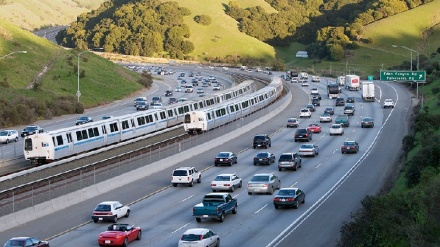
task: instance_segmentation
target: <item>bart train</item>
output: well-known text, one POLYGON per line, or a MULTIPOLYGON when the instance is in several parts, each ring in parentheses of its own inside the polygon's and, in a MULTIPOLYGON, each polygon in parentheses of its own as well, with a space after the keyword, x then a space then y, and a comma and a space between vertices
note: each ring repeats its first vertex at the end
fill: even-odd
POLYGON ((153 109, 89 123, 32 135, 25 138, 24 143, 24 158, 35 164, 43 164, 102 147, 115 143, 145 135, 183 123, 185 113, 228 101, 253 92, 257 89, 254 81, 248 80, 241 83, 236 86, 216 94, 209 95, 199 99, 182 102, 163 107, 159 109, 153 109))

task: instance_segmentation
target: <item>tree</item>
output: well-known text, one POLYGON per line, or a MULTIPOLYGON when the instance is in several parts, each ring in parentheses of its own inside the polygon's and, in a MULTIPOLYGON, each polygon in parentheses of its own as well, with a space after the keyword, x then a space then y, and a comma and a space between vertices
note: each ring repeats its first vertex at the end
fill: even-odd
POLYGON ((329 46, 328 44, 329 56, 330 60, 335 61, 340 61, 343 57, 344 59, 344 51, 343 47, 339 44, 330 44, 329 46))

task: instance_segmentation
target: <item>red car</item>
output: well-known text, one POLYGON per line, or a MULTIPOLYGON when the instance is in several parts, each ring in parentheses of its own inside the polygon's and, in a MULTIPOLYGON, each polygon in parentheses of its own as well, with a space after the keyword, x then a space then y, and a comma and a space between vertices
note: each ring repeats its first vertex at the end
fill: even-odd
POLYGON ((359 150, 359 144, 355 141, 345 141, 341 147, 341 152, 342 154, 347 153, 357 153, 359 150))
POLYGON ((126 224, 113 224, 108 227, 107 231, 99 233, 98 242, 99 246, 124 246, 124 247, 128 246, 128 243, 136 240, 140 240, 142 236, 142 231, 140 227, 136 227, 132 225, 126 224))
POLYGON ((320 133, 321 131, 321 125, 319 124, 310 124, 307 129, 311 132, 314 133, 320 133))

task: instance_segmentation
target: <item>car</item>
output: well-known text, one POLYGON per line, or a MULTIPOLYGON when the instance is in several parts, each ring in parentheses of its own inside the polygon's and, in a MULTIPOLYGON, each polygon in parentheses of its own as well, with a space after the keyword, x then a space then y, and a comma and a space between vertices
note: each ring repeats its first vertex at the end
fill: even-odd
POLYGON ((345 141, 341 147, 341 152, 342 154, 347 153, 357 153, 359 150, 359 146, 357 142, 355 141, 345 141))
POLYGON ((242 186, 242 179, 235 174, 219 174, 211 183, 211 188, 213 192, 227 190, 232 192, 237 188, 241 188, 242 186))
POLYGON ((158 102, 156 103, 154 103, 150 106, 154 109, 157 109, 163 107, 163 104, 158 102))
POLYGON ((185 93, 192 93, 194 91, 194 87, 192 85, 188 85, 186 86, 185 87, 185 93))
POLYGON ((363 117, 361 120, 361 128, 366 128, 368 127, 373 128, 374 126, 374 121, 372 117, 363 117))
POLYGON ((273 174, 269 173, 261 173, 259 174, 255 174, 248 183, 247 186, 248 195, 252 195, 254 193, 264 193, 273 194, 273 192, 281 187, 281 183, 279 177, 273 174))
POLYGON ((310 110, 310 112, 315 112, 315 106, 312 104, 308 104, 307 103, 306 108, 310 110))
POLYGON ((299 120, 296 118, 289 118, 287 121, 286 128, 297 128, 299 125, 299 120))
POLYGON ((182 79, 180 82, 180 84, 186 84, 187 83, 186 80, 182 79))
POLYGON ((190 186, 188 187, 193 187, 194 183, 194 182, 201 183, 201 173, 194 167, 180 167, 173 170, 171 184, 172 182, 173 187, 177 187, 178 184, 186 184, 190 186))
POLYGON ((310 118, 311 116, 311 112, 308 108, 304 108, 300 110, 300 118, 305 117, 310 118))
POLYGON ((214 160, 214 165, 217 166, 225 164, 231 166, 233 165, 231 164, 237 164, 238 160, 237 156, 232 152, 221 152, 217 154, 214 160))
POLYGON ((220 236, 215 233, 212 230, 204 228, 193 228, 185 231, 183 235, 181 237, 178 243, 178 247, 191 247, 202 246, 200 247, 211 246, 216 247, 220 246, 220 236))
POLYGON ((182 90, 182 86, 176 86, 175 91, 176 92, 182 92, 183 88, 182 90))
POLYGON ((169 106, 171 104, 173 104, 178 102, 177 98, 173 97, 170 97, 168 101, 169 106))
POLYGON ((213 90, 220 90, 221 88, 220 89, 220 84, 218 83, 213 83, 212 87, 213 85, 213 90))
POLYGON ((85 116, 81 116, 83 117, 79 117, 76 121, 75 124, 78 125, 89 123, 94 121, 93 120, 91 117, 85 116))
POLYGON ((140 240, 142 237, 142 231, 140 227, 132 225, 126 224, 113 224, 108 226, 106 231, 100 233, 98 237, 98 246, 128 246, 129 242, 136 240, 140 240))
POLYGON ((189 99, 182 97, 184 98, 180 98, 179 97, 178 102, 184 102, 188 100, 189 99))
POLYGON ((332 122, 332 118, 330 114, 326 113, 324 113, 320 115, 320 123, 327 122, 332 122))
POLYGON ((43 241, 33 237, 15 237, 10 239, 2 246, 5 247, 49 247, 50 245, 48 241, 43 241))
POLYGON ((43 128, 42 128, 38 126, 27 126, 27 127, 22 130, 24 131, 21 131, 21 137, 23 137, 39 133, 43 133, 44 132, 43 128))
POLYGON ((307 80, 301 80, 301 86, 304 87, 309 86, 309 84, 307 80))
POLYGON ((275 209, 277 209, 280 207, 292 207, 296 209, 298 208, 300 203, 304 204, 305 202, 305 193, 301 190, 297 188, 289 187, 287 188, 281 188, 278 192, 276 196, 274 197, 273 202, 275 209))
POLYGON ((344 109, 343 113, 347 115, 354 115, 355 111, 355 107, 352 105, 346 105, 345 107, 344 105, 344 109))
POLYGON ((394 108, 394 104, 395 105, 393 100, 391 99, 385 99, 384 102, 383 108, 394 108))
POLYGON ((258 152, 253 159, 253 162, 254 166, 259 165, 269 165, 272 163, 274 163, 276 158, 275 155, 269 152, 258 152))
POLYGON ((137 106, 136 104, 136 109, 137 111, 148 110, 149 108, 149 106, 147 102, 138 102, 137 106))
POLYGON ((128 218, 130 213, 130 208, 129 206, 125 206, 121 203, 118 201, 105 201, 98 204, 93 211, 91 218, 95 224, 99 221, 110 221, 114 223, 116 223, 119 218, 123 217, 128 218))
POLYGON ((354 103, 355 102, 355 98, 352 96, 350 96, 346 98, 346 103, 354 103))
POLYGON ((321 131, 321 125, 316 123, 311 123, 313 124, 309 124, 309 127, 308 125, 307 130, 313 133, 320 133, 321 131))
POLYGON ((349 125, 350 125, 348 116, 344 114, 340 115, 339 115, 335 118, 335 122, 336 124, 340 124, 344 127, 349 127, 349 125))
POLYGON ((345 106, 345 99, 340 97, 336 99, 336 101, 335 105, 338 106, 345 106))
POLYGON ((200 87, 201 88, 197 88, 196 92, 198 93, 196 94, 203 94, 204 93, 204 89, 200 87))
POLYGON ((313 98, 319 98, 317 99, 321 100, 321 95, 320 94, 316 92, 317 93, 313 92, 311 94, 312 99, 313 98))
POLYGON ((134 104, 135 108, 136 106, 139 102, 147 102, 147 98, 145 97, 136 97, 138 98, 134 99, 134 104))
POLYGON ((316 108, 316 106, 320 106, 320 101, 317 97, 313 97, 315 98, 312 98, 311 102, 316 108))
POLYGON ((312 82, 320 82, 320 77, 318 76, 312 76, 312 80, 311 78, 312 82))
POLYGON ((151 98, 150 106, 151 105, 153 105, 158 103, 162 103, 162 98, 159 96, 155 96, 151 98))
POLYGON ((105 120, 113 118, 113 116, 106 115, 104 116, 100 119, 105 120))
POLYGON ((18 142, 18 132, 15 130, 1 130, 0 133, 0 143, 5 143, 7 144, 12 141, 18 142))
POLYGON ((279 158, 278 163, 278 170, 281 171, 284 169, 291 169, 295 171, 299 168, 300 168, 302 164, 302 160, 299 154, 294 152, 290 152, 292 153, 282 153, 279 158))
POLYGON ((258 147, 264 147, 266 150, 269 147, 271 147, 271 138, 266 134, 258 134, 254 136, 253 141, 253 148, 256 149, 258 147))
POLYGON ((326 107, 324 111, 324 113, 328 113, 330 115, 334 115, 334 108, 332 107, 326 107))
POLYGON ((165 97, 168 97, 173 95, 173 91, 171 90, 166 90, 165 93, 165 97))
POLYGON ((311 141, 312 139, 312 132, 309 130, 305 128, 300 128, 298 129, 297 129, 294 135, 294 138, 295 142, 300 141, 311 141))
POLYGON ((312 156, 314 157, 318 155, 319 153, 319 147, 317 145, 311 144, 302 144, 299 149, 298 152, 298 153, 301 157, 308 156, 312 156))
POLYGON ((343 135, 344 133, 344 129, 342 125, 340 124, 332 124, 332 126, 330 128, 330 136, 335 135, 343 135))
POLYGON ((318 94, 319 92, 318 88, 312 88, 311 91, 312 96, 314 94, 318 94))

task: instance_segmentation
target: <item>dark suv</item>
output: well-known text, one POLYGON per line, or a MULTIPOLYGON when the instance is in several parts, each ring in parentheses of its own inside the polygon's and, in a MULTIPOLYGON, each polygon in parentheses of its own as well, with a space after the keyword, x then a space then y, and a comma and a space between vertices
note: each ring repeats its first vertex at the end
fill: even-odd
POLYGON ((300 141, 308 141, 312 140, 312 131, 311 133, 308 129, 302 128, 296 130, 294 137, 295 142, 300 141))
POLYGON ((270 137, 266 134, 259 134, 255 136, 253 140, 253 147, 254 149, 258 147, 263 147, 267 149, 269 147, 271 147, 271 141, 270 137))
POLYGON ((336 101, 336 106, 345 106, 345 102, 344 98, 337 98, 336 101))
POLYGON ((282 172, 283 168, 288 169, 292 169, 296 171, 297 169, 301 167, 302 158, 296 153, 282 153, 279 158, 278 163, 278 170, 282 172))
POLYGON ((41 127, 37 126, 28 126, 21 132, 21 136, 23 137, 39 133, 43 133, 44 131, 41 127))

